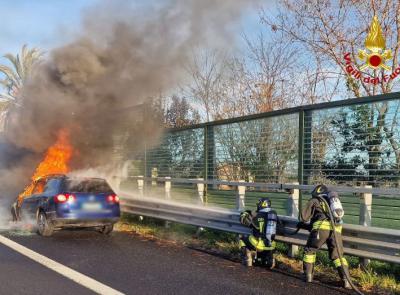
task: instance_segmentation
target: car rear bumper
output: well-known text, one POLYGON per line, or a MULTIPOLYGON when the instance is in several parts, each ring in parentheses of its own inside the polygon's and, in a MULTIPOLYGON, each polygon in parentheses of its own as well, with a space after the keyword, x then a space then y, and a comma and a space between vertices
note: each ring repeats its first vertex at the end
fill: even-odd
POLYGON ((51 220, 52 224, 56 227, 62 228, 71 227, 95 227, 107 225, 116 223, 119 219, 119 217, 115 217, 111 218, 90 219, 64 218, 55 218, 51 220))

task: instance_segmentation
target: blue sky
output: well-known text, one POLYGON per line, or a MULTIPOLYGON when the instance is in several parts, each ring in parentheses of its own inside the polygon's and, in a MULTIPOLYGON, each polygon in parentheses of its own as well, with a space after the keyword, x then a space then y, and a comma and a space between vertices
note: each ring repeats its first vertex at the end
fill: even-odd
POLYGON ((81 16, 83 10, 98 0, 4 0, 0 0, 0 17, 2 25, 0 33, 0 54, 1 56, 8 52, 15 53, 19 51, 22 45, 26 43, 31 47, 39 47, 47 50, 58 45, 63 43, 74 31, 78 30, 81 16))
MULTIPOLYGON (((0 33, 0 57, 6 53, 17 53, 20 49, 22 45, 26 43, 30 47, 39 47, 47 51, 52 48, 67 42, 79 29, 81 16, 85 8, 90 7, 99 0, 0 0, 0 18, 2 21, 2 27, 0 33)), ((247 34, 251 34, 259 25, 258 15, 255 8, 246 14, 242 23, 241 28, 247 34)))

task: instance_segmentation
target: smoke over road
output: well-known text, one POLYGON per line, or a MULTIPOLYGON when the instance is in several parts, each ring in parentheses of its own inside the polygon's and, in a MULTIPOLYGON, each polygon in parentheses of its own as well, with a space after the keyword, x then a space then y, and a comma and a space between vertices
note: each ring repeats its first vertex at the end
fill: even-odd
POLYGON ((75 151, 72 165, 74 169, 85 169, 109 163, 115 137, 124 127, 129 126, 130 138, 134 138, 135 145, 130 146, 130 150, 140 150, 144 137, 149 142, 155 142, 161 133, 161 123, 151 113, 145 116, 127 115, 124 110, 177 87, 185 78, 184 65, 189 63, 194 48, 221 48, 234 44, 235 35, 238 36, 236 25, 242 14, 252 1, 238 0, 171 0, 167 1, 150 1, 146 4, 139 4, 140 1, 104 1, 85 11, 80 32, 74 41, 49 52, 47 59, 38 66, 33 77, 26 84, 22 91, 23 105, 12 110, 10 122, 6 134, 6 139, 19 149, 26 151, 22 156, 13 157, 13 161, 0 171, 0 182, 2 193, 8 195, 14 195, 22 189, 29 179, 46 149, 55 142, 58 130, 65 128, 71 130, 71 141, 75 151), (144 119, 144 123, 138 123, 144 119))

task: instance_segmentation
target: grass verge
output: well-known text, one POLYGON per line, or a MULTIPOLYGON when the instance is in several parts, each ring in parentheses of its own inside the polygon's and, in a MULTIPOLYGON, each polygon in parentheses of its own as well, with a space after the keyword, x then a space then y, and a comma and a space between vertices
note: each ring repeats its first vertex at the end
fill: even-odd
MULTIPOLYGON (((125 231, 134 233, 152 239, 159 239, 189 247, 200 249, 214 253, 234 261, 240 262, 239 250, 237 240, 238 235, 219 231, 206 229, 199 232, 197 227, 193 226, 175 223, 168 223, 168 228, 165 221, 149 218, 142 219, 137 216, 124 214, 119 222, 116 226, 116 231, 125 231)), ((367 292, 371 294, 380 294, 385 295, 400 294, 400 266, 398 265, 374 261, 371 262, 366 270, 362 270, 359 265, 359 258, 351 256, 346 256, 350 265, 350 271, 354 281, 363 292, 367 292)), ((288 245, 281 243, 277 243, 276 259, 277 261, 277 268, 282 271, 299 275, 302 271, 302 264, 301 260, 303 252, 301 247, 298 255, 294 258, 290 258, 285 254, 288 250, 288 245)), ((319 251, 317 256, 316 271, 316 279, 328 283, 336 284, 339 279, 331 261, 325 251, 319 251)))

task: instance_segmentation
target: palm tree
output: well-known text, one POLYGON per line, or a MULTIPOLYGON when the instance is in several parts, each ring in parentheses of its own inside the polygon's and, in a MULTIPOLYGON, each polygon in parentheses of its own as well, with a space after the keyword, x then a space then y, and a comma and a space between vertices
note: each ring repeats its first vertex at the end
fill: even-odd
POLYGON ((21 106, 22 102, 21 90, 26 80, 30 77, 35 64, 37 64, 43 55, 43 52, 37 48, 28 49, 27 45, 23 45, 20 54, 14 55, 9 53, 3 56, 8 60, 11 66, 4 65, 0 65, 0 72, 4 75, 3 79, 0 79, 0 83, 6 91, 0 94, 0 123, 1 125, 0 130, 4 130, 4 128, 7 124, 10 110, 13 107, 17 107, 21 106))

